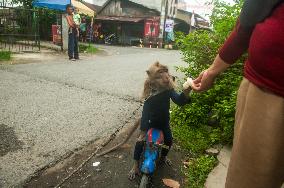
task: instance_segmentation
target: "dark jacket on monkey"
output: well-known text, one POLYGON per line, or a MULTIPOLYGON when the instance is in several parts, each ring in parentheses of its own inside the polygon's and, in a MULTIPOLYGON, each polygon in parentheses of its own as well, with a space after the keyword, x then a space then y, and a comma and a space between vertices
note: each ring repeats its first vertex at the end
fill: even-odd
POLYGON ((143 131, 146 131, 151 128, 156 128, 162 130, 169 127, 170 113, 169 115, 170 103, 170 98, 176 104, 180 106, 190 103, 190 99, 185 97, 184 93, 180 94, 176 93, 174 89, 170 89, 172 90, 167 90, 160 93, 156 95, 152 96, 145 100, 143 108, 141 121, 141 125, 140 129, 143 131))
MULTIPOLYGON (((170 98, 175 103, 180 106, 190 103, 190 98, 186 96, 183 92, 179 94, 175 92, 173 84, 173 80, 170 78, 171 81, 169 83, 170 87, 162 90, 157 89, 157 86, 149 86, 152 80, 158 79, 159 75, 164 76, 163 73, 168 74, 168 69, 167 67, 156 62, 151 66, 147 72, 149 78, 145 81, 144 88, 144 97, 145 99, 143 108, 141 121, 140 130, 146 132, 151 128, 156 128, 163 131, 164 137, 164 144, 171 147, 173 138, 172 137, 172 133, 170 127, 170 112, 169 114, 170 106, 170 98)), ((144 142, 137 140, 134 153, 134 159, 138 161, 140 159, 143 149, 144 142)), ((169 149, 163 148, 161 153, 162 157, 167 156, 169 149)))

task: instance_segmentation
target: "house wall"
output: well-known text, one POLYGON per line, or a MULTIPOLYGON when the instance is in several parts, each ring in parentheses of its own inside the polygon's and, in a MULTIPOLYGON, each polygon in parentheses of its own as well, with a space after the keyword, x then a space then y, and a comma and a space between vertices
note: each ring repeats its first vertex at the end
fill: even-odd
POLYGON ((129 1, 125 1, 116 0, 112 1, 101 11, 99 15, 104 16, 122 16, 143 17, 147 17, 158 16, 158 13, 152 10, 146 8, 142 6, 137 5, 129 1))
POLYGON ((176 18, 184 21, 188 24, 190 24, 192 14, 189 15, 188 13, 184 13, 183 11, 179 11, 178 9, 177 13, 176 18))
POLYGON ((144 25, 143 23, 134 23, 136 24, 130 23, 125 23, 121 25, 122 29, 121 38, 121 42, 124 44, 129 45, 133 45, 130 43, 134 40, 138 41, 140 38, 143 39, 144 29, 143 31, 144 25))

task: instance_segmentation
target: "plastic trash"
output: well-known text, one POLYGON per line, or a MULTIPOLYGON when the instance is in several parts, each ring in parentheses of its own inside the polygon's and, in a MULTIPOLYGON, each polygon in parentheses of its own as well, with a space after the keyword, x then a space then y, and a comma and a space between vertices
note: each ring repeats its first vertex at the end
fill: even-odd
POLYGON ((93 165, 95 167, 99 166, 100 164, 100 162, 94 162, 93 165))

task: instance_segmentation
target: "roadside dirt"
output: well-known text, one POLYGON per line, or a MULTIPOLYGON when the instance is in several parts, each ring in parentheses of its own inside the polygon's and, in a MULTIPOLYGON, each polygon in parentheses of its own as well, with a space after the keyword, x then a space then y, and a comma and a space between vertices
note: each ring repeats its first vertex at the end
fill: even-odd
MULTIPOLYGON (((0 61, 0 65, 3 64, 13 65, 22 64, 38 63, 55 62, 64 62, 68 60, 68 56, 66 52, 55 51, 50 49, 45 49, 45 48, 38 52, 27 52, 13 53, 12 56, 11 60, 7 61, 0 61)), ((108 54, 106 51, 102 50, 98 50, 97 54, 80 53, 80 58, 83 60, 89 59, 93 59, 96 56, 107 56, 108 54)))
MULTIPOLYGON (((118 150, 101 157, 93 157, 78 171, 60 186, 61 187, 76 188, 81 187, 104 188, 131 188, 139 186, 140 176, 133 181, 129 181, 127 178, 128 173, 133 163, 132 162, 133 148, 138 132, 137 130, 126 145, 118 150), (96 167, 92 165, 96 162, 100 162, 100 165, 96 167)), ((54 187, 57 185, 74 170, 96 150, 97 146, 101 144, 101 140, 91 144, 79 151, 75 151, 73 155, 42 171, 36 176, 26 183, 24 187, 28 188, 41 187, 54 187)), ((181 172, 184 155, 175 144, 170 152, 169 157, 174 164, 170 167, 166 165, 159 166, 153 178, 152 187, 158 188, 162 187, 166 187, 162 182, 163 177, 178 181, 181 185, 182 188, 184 184, 184 177, 181 172)), ((103 151, 122 141, 126 136, 129 129, 133 124, 135 122, 129 122, 119 133, 114 140, 100 151, 103 151)))

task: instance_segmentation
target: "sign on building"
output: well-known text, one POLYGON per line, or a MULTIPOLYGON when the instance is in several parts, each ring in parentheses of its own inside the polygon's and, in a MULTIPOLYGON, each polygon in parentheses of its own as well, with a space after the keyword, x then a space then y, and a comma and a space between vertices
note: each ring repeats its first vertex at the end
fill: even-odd
POLYGON ((168 19, 166 19, 165 28, 165 32, 173 32, 174 24, 174 20, 168 19))
POLYGON ((148 19, 145 21, 144 30, 144 36, 147 37, 158 37, 159 33, 159 20, 152 19, 148 19))

